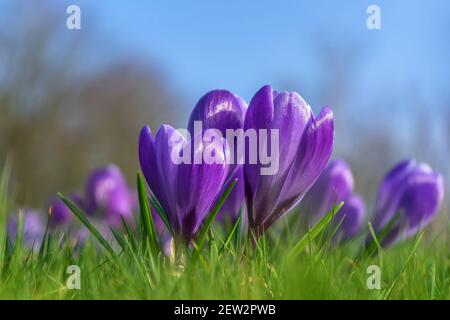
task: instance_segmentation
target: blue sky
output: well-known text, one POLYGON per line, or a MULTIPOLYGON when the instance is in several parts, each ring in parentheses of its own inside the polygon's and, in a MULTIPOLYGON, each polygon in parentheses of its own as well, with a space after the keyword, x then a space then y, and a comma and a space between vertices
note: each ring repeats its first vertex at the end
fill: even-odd
MULTIPOLYGON (((450 36, 450 1, 436 0, 426 2, 418 0, 365 1, 361 0, 347 1, 326 0, 316 1, 276 1, 200 0, 182 1, 158 0, 146 1, 72 0, 60 1, 54 0, 56 11, 64 12, 68 4, 77 4, 81 7, 83 31, 95 31, 96 39, 91 43, 93 51, 101 47, 111 56, 137 55, 158 66, 171 86, 189 110, 204 93, 214 88, 226 88, 248 100, 263 84, 272 84, 277 90, 297 90, 317 111, 324 105, 333 106, 339 102, 323 94, 322 90, 328 80, 336 73, 334 62, 330 60, 329 52, 337 52, 344 66, 334 81, 346 83, 345 107, 356 120, 367 118, 367 114, 396 115, 400 118, 409 112, 411 101, 424 111, 431 107, 443 107, 443 97, 450 86, 450 36), (366 28, 367 8, 371 3, 381 7, 382 30, 371 31, 366 28)), ((103 59, 97 59, 100 65, 103 59)))
POLYGON ((370 87, 385 85, 387 80, 393 87, 414 83, 427 95, 437 86, 447 88, 449 83, 448 62, 449 54, 450 2, 446 1, 337 1, 207 1, 203 0, 187 1, 119 1, 78 1, 82 10, 84 27, 95 27, 103 35, 101 41, 110 46, 115 53, 133 51, 156 62, 169 76, 175 87, 192 99, 213 88, 227 88, 248 99, 262 84, 269 83, 277 84, 283 81, 316 83, 320 81, 319 75, 320 61, 316 58, 320 45, 339 48, 356 44, 364 52, 362 76, 358 80, 361 91, 370 91, 370 87), (382 31, 369 31, 366 27, 366 7, 373 3, 381 7, 382 31))

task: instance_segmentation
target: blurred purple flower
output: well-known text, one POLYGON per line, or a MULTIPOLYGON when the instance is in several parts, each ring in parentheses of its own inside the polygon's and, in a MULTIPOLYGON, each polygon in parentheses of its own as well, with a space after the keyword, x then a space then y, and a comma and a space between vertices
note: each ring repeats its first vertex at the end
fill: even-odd
POLYGON ((339 211, 334 218, 336 224, 341 223, 337 236, 342 239, 347 239, 357 235, 363 223, 365 214, 365 206, 361 197, 352 194, 354 187, 354 178, 349 166, 344 160, 333 160, 327 166, 317 181, 308 192, 302 201, 301 206, 302 213, 306 214, 309 224, 313 225, 336 205, 344 200, 344 205, 339 211))
MULTIPOLYGON (((304 195, 319 177, 328 161, 332 151, 334 139, 334 123, 332 110, 325 107, 316 119, 309 105, 295 92, 276 92, 269 86, 264 86, 255 95, 250 102, 245 118, 244 129, 279 129, 279 169, 274 175, 261 175, 260 169, 265 166, 260 163, 250 164, 247 160, 244 166, 247 207, 249 214, 249 224, 256 236, 260 235, 274 222, 281 216, 301 201, 304 195)), ((271 154, 270 145, 267 150, 266 154, 271 154)), ((246 157, 249 153, 248 147, 246 143, 246 157)))
MULTIPOLYGON (((73 220, 73 215, 69 208, 65 204, 59 197, 55 197, 50 200, 48 207, 49 209, 49 221, 51 226, 54 227, 58 226, 65 227, 69 225, 73 220)), ((83 210, 85 210, 85 205, 84 200, 81 193, 75 193, 70 196, 70 200, 79 207, 83 210)))
MULTIPOLYGON (((226 137, 226 130, 231 129, 235 130, 239 129, 243 129, 246 107, 246 103, 241 98, 226 90, 213 90, 204 95, 197 103, 190 116, 188 124, 188 129, 191 135, 194 136, 194 121, 201 121, 203 131, 210 129, 215 129, 220 131, 223 137, 226 137)), ((230 165, 229 172, 220 194, 223 194, 231 183, 236 179, 238 179, 236 184, 220 211, 217 217, 218 220, 223 220, 227 217, 232 223, 236 220, 239 214, 244 201, 244 193, 243 164, 238 164, 237 153, 237 143, 233 143, 234 148, 233 153, 234 157, 233 164, 230 165)))
POLYGON ((221 146, 216 155, 217 163, 208 164, 204 162, 197 164, 192 160, 190 164, 186 163, 176 164, 172 158, 173 149, 190 142, 193 147, 191 154, 193 158, 203 155, 204 143, 196 143, 186 140, 178 131, 167 125, 162 125, 157 133, 154 140, 148 125, 142 129, 139 139, 139 157, 142 170, 149 186, 169 217, 170 223, 176 237, 181 238, 189 242, 212 207, 222 187, 228 172, 228 166, 225 162, 226 150, 227 145, 221 141, 221 146))
POLYGON ((351 195, 344 200, 344 205, 335 216, 334 220, 338 225, 340 222, 339 230, 336 236, 341 240, 346 240, 356 236, 361 230, 364 221, 366 210, 365 204, 363 199, 358 195, 351 195))
MULTIPOLYGON (((23 210, 22 238, 22 242, 25 247, 35 250, 39 250, 45 233, 45 225, 42 218, 41 214, 31 209, 23 210)), ((8 217, 7 225, 8 237, 13 244, 18 238, 18 233, 19 221, 17 215, 12 215, 8 217)))
POLYGON ((88 214, 104 221, 111 227, 117 227, 122 226, 121 217, 129 223, 133 223, 133 213, 137 206, 137 198, 135 193, 129 187, 124 178, 122 173, 118 167, 114 165, 109 165, 92 172, 88 179, 86 186, 86 209, 88 214))
MULTIPOLYGON (((433 171, 427 164, 419 164, 414 160, 408 160, 400 163, 396 166, 387 174, 382 183, 377 197, 373 221, 373 227, 376 233, 380 232, 384 227, 390 227, 389 233, 381 240, 383 246, 389 246, 401 240, 412 236, 426 226, 437 214, 443 200, 444 194, 444 184, 442 175, 433 171)), ((371 236, 367 238, 370 240, 371 236)))

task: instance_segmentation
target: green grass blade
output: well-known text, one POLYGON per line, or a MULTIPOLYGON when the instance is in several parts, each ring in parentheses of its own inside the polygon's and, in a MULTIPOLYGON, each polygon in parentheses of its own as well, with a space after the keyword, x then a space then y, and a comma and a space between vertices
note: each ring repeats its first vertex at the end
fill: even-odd
POLYGON ((87 218, 85 213, 84 213, 73 203, 67 198, 60 193, 57 194, 66 205, 82 224, 86 226, 86 227, 90 232, 99 242, 107 251, 107 252, 113 256, 115 255, 115 253, 113 249, 106 239, 102 236, 100 232, 95 228, 87 218))
POLYGON ((1 268, 1 275, 3 276, 8 269, 9 267, 10 262, 12 258, 13 252, 13 248, 12 244, 10 240, 10 237, 7 233, 5 239, 4 243, 4 247, 2 263, 0 264, 1 268))
POLYGON ((137 245, 135 237, 135 234, 134 234, 126 220, 125 220, 123 216, 121 216, 120 219, 121 219, 121 223, 125 231, 125 233, 129 240, 134 251, 135 249, 136 251, 137 245))
MULTIPOLYGON (((2 171, 1 173, 0 182, 0 218, 3 218, 3 213, 7 211, 7 194, 10 177, 11 169, 11 164, 10 159, 11 158, 7 157, 2 171)), ((4 221, 0 221, 0 225, 4 225, 4 221)))
MULTIPOLYGON (((381 245, 380 241, 379 241, 375 231, 371 222, 369 222, 368 225, 370 233, 373 239, 373 241, 379 253, 381 254, 383 253, 383 249, 381 245)), ((370 254, 370 251, 369 252, 370 254)))
POLYGON ((205 240, 206 236, 210 229, 214 220, 216 217, 223 204, 226 200, 236 184, 238 180, 239 179, 235 179, 228 187, 225 192, 224 192, 216 203, 212 210, 207 217, 204 223, 203 227, 200 231, 199 235, 196 242, 196 246, 197 250, 194 251, 198 253, 201 249, 205 240))
POLYGON ((117 231, 112 228, 109 228, 115 239, 123 251, 126 251, 127 247, 123 238, 117 231))
POLYGON ((392 282, 384 297, 384 300, 390 299, 389 298, 394 288, 401 276, 404 272, 406 268, 413 256, 417 250, 419 245, 421 242, 425 233, 421 232, 418 237, 417 236, 413 246, 413 247, 402 268, 395 278, 392 282))
POLYGON ((147 238, 150 243, 151 248, 153 252, 157 254, 159 251, 159 247, 156 229, 151 212, 150 206, 148 201, 146 189, 143 181, 141 175, 137 172, 137 184, 139 200, 140 208, 141 219, 144 224, 144 228, 147 238))
POLYGON ((376 249, 381 253, 383 252, 382 243, 386 236, 388 236, 391 232, 398 224, 400 221, 400 216, 398 213, 387 225, 382 227, 377 233, 370 222, 368 223, 369 231, 372 237, 372 239, 367 242, 364 248, 360 255, 365 255, 372 256, 376 249))
POLYGON ((321 233, 329 224, 333 219, 336 214, 341 208, 343 205, 343 201, 337 205, 327 214, 303 236, 291 250, 287 256, 291 258, 298 256, 306 247, 308 243, 309 243, 321 233))
POLYGON ((243 215, 243 210, 241 206, 239 214, 239 219, 238 221, 239 223, 237 227, 237 232, 234 233, 234 239, 233 241, 236 248, 239 249, 239 248, 241 244, 242 231, 243 215))
POLYGON ((227 236, 219 251, 219 255, 221 255, 221 254, 225 248, 227 248, 232 239, 234 234, 240 225, 241 221, 241 216, 239 216, 236 222, 227 236))
POLYGON ((46 252, 47 247, 47 243, 49 240, 49 223, 50 219, 48 219, 45 230, 43 238, 41 245, 39 249, 39 253, 38 255, 39 259, 42 259, 44 256, 46 252))

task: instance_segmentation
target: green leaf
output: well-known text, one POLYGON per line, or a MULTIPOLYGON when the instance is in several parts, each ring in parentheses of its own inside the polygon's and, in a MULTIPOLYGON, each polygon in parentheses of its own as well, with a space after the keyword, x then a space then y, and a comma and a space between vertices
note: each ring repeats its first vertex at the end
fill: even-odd
POLYGON ((144 224, 144 228, 146 235, 147 239, 149 240, 152 251, 156 254, 160 251, 159 247, 157 234, 155 226, 151 212, 150 206, 148 201, 146 189, 143 181, 141 175, 137 172, 137 184, 140 207, 141 218, 144 224))
MULTIPOLYGON (((373 239, 373 243, 374 243, 379 253, 381 254, 383 253, 383 249, 381 245, 380 241, 379 241, 375 231, 371 222, 368 223, 369 231, 373 239)), ((370 249, 369 253, 371 251, 370 249)))
MULTIPOLYGON (((239 179, 234 179, 234 180, 228 187, 216 203, 212 210, 209 214, 205 220, 203 227, 200 231, 199 235, 196 242, 196 246, 193 247, 197 250, 193 251, 198 253, 201 249, 205 240, 207 234, 211 227, 214 220, 217 215, 223 204, 226 200, 236 184, 238 180, 239 179)), ((194 256, 196 256, 195 253, 194 256)))
POLYGON ((243 211, 242 207, 241 206, 239 213, 238 225, 237 228, 238 232, 235 232, 234 235, 234 244, 236 248, 239 248, 241 244, 242 231, 243 211))
POLYGON ((47 247, 49 240, 49 232, 48 234, 49 228, 49 223, 50 219, 48 219, 45 230, 43 238, 39 251, 39 256, 38 254, 39 259, 42 259, 44 256, 46 252, 47 247))
POLYGON ((107 252, 113 256, 115 255, 115 253, 113 249, 106 239, 102 236, 100 232, 95 228, 87 218, 86 214, 67 198, 60 193, 58 193, 58 195, 61 199, 77 218, 81 223, 83 223, 86 227, 91 233, 107 251, 107 252))
POLYGON ((307 244, 319 235, 328 225, 333 219, 337 212, 340 210, 344 203, 342 202, 337 205, 327 214, 303 236, 291 250, 288 255, 289 258, 293 258, 299 255, 306 248, 307 244))

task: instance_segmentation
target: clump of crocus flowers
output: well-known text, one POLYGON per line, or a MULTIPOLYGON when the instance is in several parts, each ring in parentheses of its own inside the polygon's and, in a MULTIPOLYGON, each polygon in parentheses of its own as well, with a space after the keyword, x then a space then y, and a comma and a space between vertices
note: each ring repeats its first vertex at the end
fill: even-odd
POLYGON ((7 229, 8 239, 10 244, 14 244, 16 240, 20 238, 25 247, 30 248, 36 251, 40 248, 45 232, 45 225, 41 214, 34 210, 28 209, 26 210, 19 210, 19 214, 10 216, 7 222, 7 229), (19 231, 22 233, 19 236, 19 231))
MULTIPOLYGON (((131 225, 134 221, 134 215, 138 206, 136 192, 129 187, 120 169, 115 165, 109 165, 95 170, 89 175, 84 190, 73 193, 69 199, 89 217, 106 238, 112 239, 109 228, 120 228, 123 220, 131 225)), ((31 209, 21 210, 19 215, 11 215, 8 220, 8 238, 13 242, 17 239, 19 220, 23 221, 21 226, 23 243, 28 247, 36 249, 40 247, 46 231, 55 234, 63 232, 70 233, 71 239, 75 244, 82 244, 90 232, 75 219, 73 214, 63 201, 56 196, 51 198, 47 206, 47 222, 45 213, 31 209)))
MULTIPOLYGON (((140 132, 138 155, 142 172, 156 203, 167 219, 164 224, 152 201, 151 212, 165 252, 173 250, 173 243, 189 245, 195 242, 202 225, 223 194, 234 185, 220 209, 215 220, 235 223, 239 217, 245 218, 247 227, 255 242, 281 217, 299 207, 298 218, 312 225, 342 202, 342 206, 334 218, 334 225, 337 229, 336 236, 340 241, 351 239, 366 231, 369 220, 377 236, 389 226, 388 234, 381 241, 382 245, 387 246, 413 235, 423 228, 437 215, 443 199, 444 190, 443 177, 426 165, 410 160, 402 162, 389 172, 382 182, 372 218, 367 218, 365 201, 355 191, 354 178, 349 164, 341 159, 329 161, 333 150, 334 138, 334 116, 332 110, 326 106, 316 117, 306 101, 297 92, 279 92, 265 85, 253 97, 248 105, 242 98, 226 90, 214 90, 204 95, 195 106, 189 118, 187 129, 177 130, 168 125, 163 125, 154 133, 147 125, 140 132), (263 174, 267 162, 263 155, 276 156, 276 170, 270 174, 263 174), (257 135, 252 146, 248 130, 259 133, 263 131, 279 138, 276 142, 266 135, 257 135), (235 136, 228 140, 228 130, 244 133, 244 141, 235 136), (202 123, 200 135, 195 129, 198 122, 202 123), (202 161, 206 152, 213 161, 202 161), (257 157, 251 161, 256 149, 257 157)), ((118 166, 111 165, 94 171, 88 178, 84 192, 73 193, 70 199, 103 229, 120 229, 125 223, 133 227, 138 209, 137 193, 128 186, 118 166)), ((73 224, 72 214, 63 201, 55 197, 49 205, 49 229, 70 229, 73 224)), ((30 246, 40 242, 46 226, 33 211, 26 212, 22 230, 26 243, 30 246)), ((17 222, 12 218, 7 228, 11 236, 17 238, 17 222)), ((366 242, 374 240, 368 235, 366 242)))
MULTIPOLYGON (((265 86, 257 92, 248 105, 239 97, 227 90, 214 90, 203 96, 192 111, 187 127, 189 132, 193 135, 194 121, 202 121, 203 130, 216 129, 224 135, 230 129, 278 130, 279 140, 278 171, 271 175, 261 175, 261 169, 265 164, 259 157, 257 163, 248 163, 251 145, 245 144, 243 162, 231 165, 205 164, 174 164, 169 155, 184 138, 178 131, 168 126, 162 126, 154 138, 149 127, 142 128, 139 143, 139 156, 141 167, 150 188, 167 213, 175 237, 184 239, 188 243, 195 238, 195 234, 216 201, 233 179, 238 179, 235 188, 222 207, 221 214, 234 221, 241 211, 247 213, 249 232, 257 239, 279 218, 303 201, 298 219, 307 219, 313 224, 342 201, 343 205, 334 218, 334 222, 338 229, 336 236, 341 240, 348 240, 361 233, 366 222, 366 206, 361 196, 354 192, 354 179, 349 165, 343 159, 329 162, 334 142, 334 118, 331 109, 326 107, 315 117, 310 107, 301 96, 294 92, 276 92, 269 86, 265 86), (185 171, 185 175, 180 175, 179 170, 185 171), (213 180, 214 188, 209 185, 213 180), (304 212, 307 207, 309 212, 304 212)), ((429 208, 418 205, 423 196, 418 192, 409 191, 404 197, 402 211, 406 203, 415 210, 406 234, 415 233, 428 223, 437 213, 442 201, 443 188, 442 177, 428 170, 429 179, 425 187, 433 195, 427 196, 429 208)), ((375 231, 381 227, 380 212, 386 212, 385 208, 380 208, 380 201, 393 202, 398 197, 392 199, 378 200, 375 211, 375 231)), ((267 154, 275 150, 266 137, 263 144, 258 143, 258 149, 264 148, 267 154)), ((236 156, 236 141, 227 141, 232 147, 232 154, 236 156)), ((207 141, 201 140, 196 150, 203 150, 207 141)), ((404 179, 398 183, 405 189, 410 180, 404 179)), ((406 233, 397 230, 404 229, 399 226, 393 230, 394 235, 406 233)), ((223 160, 228 156, 224 147, 221 154, 223 160)), ((398 209, 401 204, 390 203, 398 209)), ((395 192, 400 192, 400 185, 395 192)), ((386 245, 392 241, 385 240, 386 245)))

